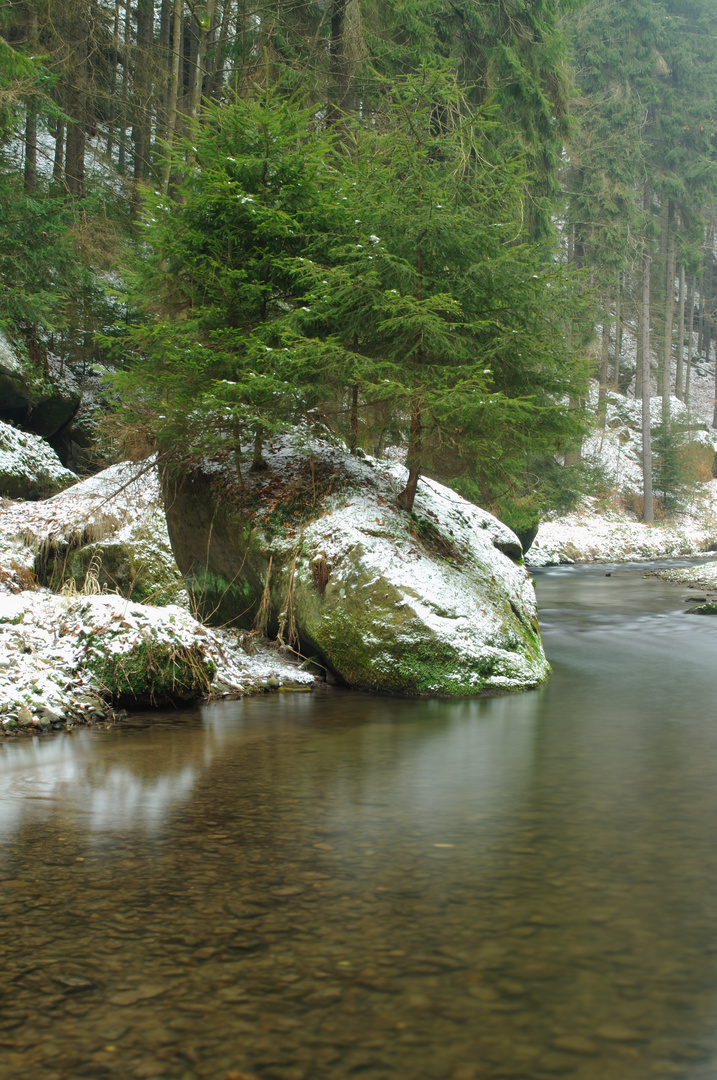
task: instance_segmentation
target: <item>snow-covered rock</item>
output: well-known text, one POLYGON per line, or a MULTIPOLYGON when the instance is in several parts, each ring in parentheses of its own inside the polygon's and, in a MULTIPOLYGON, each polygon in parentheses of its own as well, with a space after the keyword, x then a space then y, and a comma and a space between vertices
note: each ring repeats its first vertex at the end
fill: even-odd
POLYGON ((717 560, 692 567, 677 567, 654 572, 656 576, 672 582, 692 588, 703 590, 708 593, 717 593, 717 560))
POLYGON ((41 729, 49 714, 48 727, 104 714, 107 702, 131 704, 159 704, 202 696, 247 693, 261 688, 268 682, 310 686, 315 680, 268 649, 258 655, 247 656, 235 632, 207 629, 176 605, 159 608, 134 604, 117 595, 66 597, 43 591, 0 595, 0 731, 7 734, 25 726, 31 730, 41 729))
POLYGON ((138 464, 124 463, 113 466, 47 500, 31 504, 14 504, 0 509, 0 590, 14 591, 27 586, 27 574, 18 573, 18 567, 30 571, 56 591, 83 591, 87 585, 121 593, 136 601, 148 600, 153 603, 186 602, 183 584, 170 547, 156 467, 152 461, 138 464))
POLYGON ((0 495, 15 499, 41 499, 46 498, 77 482, 77 476, 63 466, 54 450, 39 436, 19 430, 12 426, 0 421, 0 495))
POLYGON ((528 689, 542 683, 549 671, 540 640, 533 584, 522 564, 519 539, 496 519, 434 481, 421 480, 413 514, 398 510, 397 497, 407 474, 401 465, 353 457, 344 448, 320 439, 306 440, 284 437, 267 452, 267 471, 246 475, 241 491, 228 467, 186 475, 180 483, 165 481, 168 528, 178 563, 204 614, 249 627, 263 613, 282 639, 314 657, 350 685, 385 691, 439 695, 459 695, 528 689))

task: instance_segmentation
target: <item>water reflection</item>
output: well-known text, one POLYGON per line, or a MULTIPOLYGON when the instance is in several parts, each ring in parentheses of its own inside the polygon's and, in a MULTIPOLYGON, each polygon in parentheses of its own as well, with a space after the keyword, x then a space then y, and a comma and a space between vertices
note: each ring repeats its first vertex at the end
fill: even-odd
POLYGON ((405 701, 334 692, 270 696, 167 717, 165 723, 148 727, 140 717, 127 729, 0 744, 0 938, 4 976, 0 1012, 0 1076, 252 1078, 274 1080, 535 1078, 571 1076, 581 1080, 674 1076, 703 1080, 715 1075, 717 860, 716 737, 711 673, 717 622, 683 613, 680 590, 629 571, 591 569, 545 572, 539 580, 546 645, 556 673, 542 690, 512 698, 455 702, 405 701))

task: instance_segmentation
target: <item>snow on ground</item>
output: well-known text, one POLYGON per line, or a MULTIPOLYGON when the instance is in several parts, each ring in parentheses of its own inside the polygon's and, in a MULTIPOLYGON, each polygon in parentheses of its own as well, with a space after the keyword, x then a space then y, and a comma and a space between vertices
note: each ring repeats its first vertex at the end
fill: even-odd
MULTIPOLYGON (((541 522, 537 536, 526 555, 526 564, 536 566, 585 561, 633 561, 698 555, 717 548, 717 479, 693 483, 685 509, 670 521, 658 521, 648 526, 626 507, 631 501, 637 508, 641 500, 643 480, 642 473, 641 402, 611 391, 607 393, 605 424, 584 441, 583 459, 599 468, 611 493, 603 498, 584 498, 573 513, 541 522)), ((710 427, 712 402, 702 391, 702 411, 687 407, 675 397, 671 397, 671 415, 675 423, 675 430, 682 431, 685 442, 693 444, 701 469, 709 474, 716 446, 715 433, 710 427)), ((651 426, 654 430, 661 422, 661 398, 653 397, 650 402, 651 426)), ((592 382, 590 403, 597 408, 597 382, 592 382)), ((693 387, 699 380, 693 371, 693 387)))
POLYGON ((717 480, 704 485, 705 493, 702 508, 696 507, 693 514, 682 515, 675 523, 646 525, 635 517, 631 520, 626 513, 604 508, 596 498, 585 498, 576 511, 561 518, 541 523, 538 534, 524 560, 530 567, 587 561, 601 562, 642 561, 655 559, 696 556, 717 548, 717 480))
POLYGON ((717 561, 705 563, 694 567, 678 567, 656 572, 656 576, 672 582, 711 593, 717 592, 717 561))

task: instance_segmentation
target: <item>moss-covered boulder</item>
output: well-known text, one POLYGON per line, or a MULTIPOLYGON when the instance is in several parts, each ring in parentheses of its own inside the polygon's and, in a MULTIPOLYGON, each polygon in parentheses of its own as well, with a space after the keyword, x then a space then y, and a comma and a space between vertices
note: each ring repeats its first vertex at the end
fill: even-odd
POLYGON ((399 510, 396 499, 405 481, 405 469, 388 463, 352 457, 344 448, 318 439, 302 443, 289 438, 278 441, 267 454, 267 470, 255 474, 247 471, 240 486, 229 465, 175 479, 164 476, 165 502, 170 538, 180 568, 205 617, 246 626, 258 625, 312 656, 350 686, 410 694, 455 695, 504 692, 535 687, 550 672, 540 640, 534 591, 517 537, 493 517, 434 481, 422 480, 412 515, 399 510))
POLYGON ((77 476, 63 466, 54 450, 39 436, 19 430, 9 424, 0 421, 0 495, 14 499, 38 500, 48 498, 78 481, 77 476))

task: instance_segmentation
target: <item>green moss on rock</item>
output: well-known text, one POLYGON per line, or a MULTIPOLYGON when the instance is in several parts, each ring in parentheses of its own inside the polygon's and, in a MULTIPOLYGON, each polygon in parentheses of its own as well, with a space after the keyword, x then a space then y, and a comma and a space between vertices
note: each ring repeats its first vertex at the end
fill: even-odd
POLYGON ((116 652, 92 649, 84 666, 96 677, 101 690, 116 701, 122 703, 154 705, 189 700, 208 693, 217 666, 197 647, 171 645, 148 638, 128 652, 116 652))

